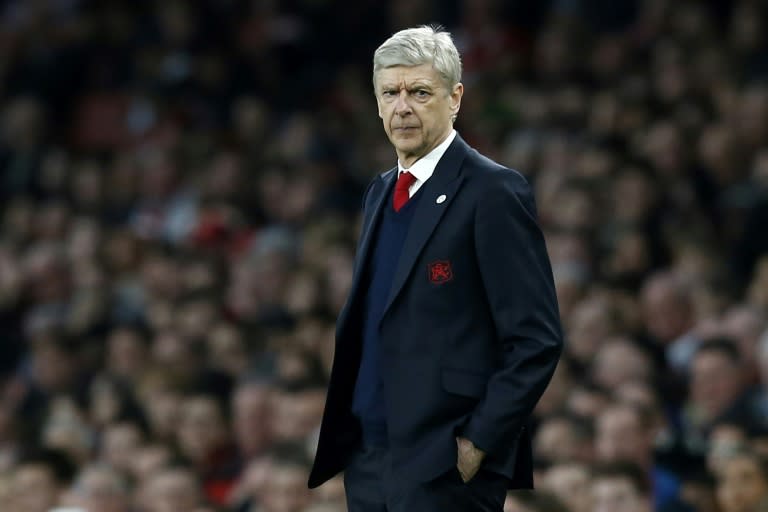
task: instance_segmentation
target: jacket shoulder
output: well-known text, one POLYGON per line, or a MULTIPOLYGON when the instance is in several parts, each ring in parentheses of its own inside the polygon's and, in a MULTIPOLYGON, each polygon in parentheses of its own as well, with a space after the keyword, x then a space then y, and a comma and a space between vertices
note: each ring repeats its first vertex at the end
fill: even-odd
POLYGON ((527 191, 530 187, 529 182, 522 173, 515 169, 503 165, 478 152, 479 151, 471 148, 464 164, 467 177, 474 181, 481 187, 493 187, 501 183, 505 183, 507 187, 511 186, 516 190, 523 192, 527 191))
POLYGON ((384 183, 391 175, 397 171, 397 167, 394 167, 386 171, 378 174, 370 180, 364 192, 362 199, 362 207, 364 211, 370 194, 370 193, 377 183, 384 183))

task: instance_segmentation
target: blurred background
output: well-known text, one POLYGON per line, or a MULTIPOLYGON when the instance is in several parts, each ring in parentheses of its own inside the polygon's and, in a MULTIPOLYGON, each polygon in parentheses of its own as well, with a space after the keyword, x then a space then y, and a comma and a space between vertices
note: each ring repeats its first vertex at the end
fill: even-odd
POLYGON ((533 186, 551 258, 567 340, 566 353, 535 414, 534 441, 537 492, 509 495, 506 512, 748 512, 768 509, 768 11, 768 1, 602 0, 208 0, 189 1, 5 0, 0 3, 0 507, 15 512, 44 512, 57 505, 79 506, 92 512, 344 512, 342 479, 336 478, 312 493, 305 488, 334 348, 334 322, 350 284, 362 191, 369 180, 397 162, 378 119, 371 84, 371 54, 392 32, 418 24, 439 22, 452 32, 463 56, 465 93, 457 129, 475 148, 525 175, 533 186))

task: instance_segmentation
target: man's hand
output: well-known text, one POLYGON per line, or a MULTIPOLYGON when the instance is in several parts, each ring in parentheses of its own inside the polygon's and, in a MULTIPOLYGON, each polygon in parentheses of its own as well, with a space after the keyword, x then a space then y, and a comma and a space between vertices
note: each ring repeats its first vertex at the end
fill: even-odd
POLYGON ((482 461, 485 456, 485 452, 476 447, 468 438, 461 437, 456 438, 458 448, 457 467, 464 483, 469 482, 475 475, 479 469, 482 461))

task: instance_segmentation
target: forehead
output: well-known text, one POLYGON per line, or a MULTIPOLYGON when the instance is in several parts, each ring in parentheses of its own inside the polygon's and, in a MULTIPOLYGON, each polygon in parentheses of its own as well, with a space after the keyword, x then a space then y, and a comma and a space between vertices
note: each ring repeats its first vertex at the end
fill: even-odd
POLYGON ((439 86, 441 77, 431 64, 424 64, 416 66, 395 66, 378 70, 376 77, 376 86, 391 85, 403 85, 407 86, 414 83, 422 83, 426 85, 439 86))
POLYGON ((594 481, 592 488, 593 493, 596 497, 605 498, 613 497, 612 498, 628 496, 634 494, 634 490, 632 484, 625 478, 618 476, 612 476, 610 477, 602 477, 594 481))

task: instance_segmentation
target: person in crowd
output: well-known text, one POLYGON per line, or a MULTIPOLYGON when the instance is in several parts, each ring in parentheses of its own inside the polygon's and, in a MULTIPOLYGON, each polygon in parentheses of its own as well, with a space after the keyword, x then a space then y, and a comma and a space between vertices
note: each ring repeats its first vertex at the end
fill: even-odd
POLYGON ((706 438, 716 423, 726 421, 734 421, 750 429, 760 423, 760 419, 756 417, 750 405, 752 395, 742 368, 742 360, 737 346, 729 339, 717 338, 707 340, 700 345, 695 354, 691 363, 688 400, 683 412, 684 429, 689 438, 706 438))
POLYGON ((592 506, 590 490, 591 486, 591 480, 590 465, 578 462, 564 462, 551 466, 545 473, 541 487, 551 492, 559 498, 561 502, 568 504, 572 512, 591 512, 592 506))
POLYGON ((650 492, 650 484, 644 470, 630 462, 613 462, 598 466, 592 472, 591 482, 592 510, 596 512, 610 512, 619 510, 630 512, 649 512, 653 510, 650 492))
POLYGON ((745 450, 735 452, 725 459, 717 474, 717 499, 723 512, 760 512, 768 509, 768 463, 765 458, 753 452, 745 450))
POLYGON ((122 475, 108 466, 93 465, 83 468, 79 473, 72 487, 68 492, 68 497, 65 501, 66 506, 78 507, 89 512, 130 512, 130 499, 128 482, 122 475))
POLYGON ((641 469, 649 483, 649 487, 655 508, 660 508, 678 496, 680 483, 678 477, 665 468, 657 464, 654 459, 654 445, 657 433, 651 414, 640 407, 625 403, 616 403, 603 411, 596 420, 596 431, 595 446, 596 458, 599 462, 608 463, 631 462, 641 469))
POLYGON ((43 450, 24 457, 14 470, 10 484, 10 503, 7 505, 9 509, 20 512, 47 512, 61 504, 67 488, 75 477, 76 467, 72 461, 65 453, 55 450, 43 450))

